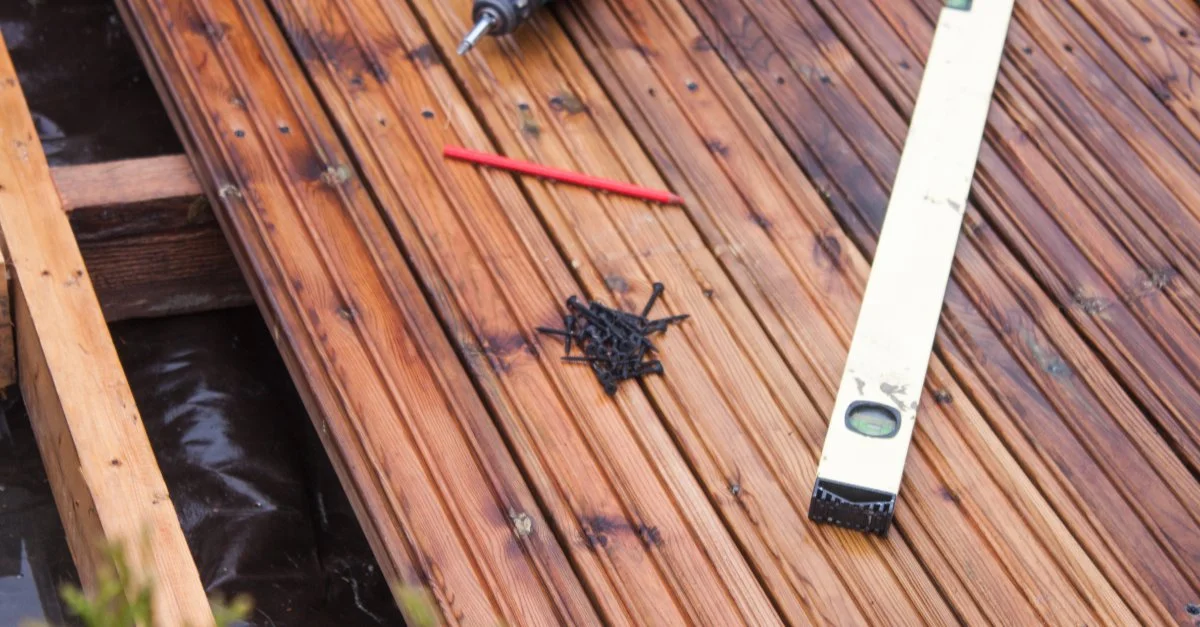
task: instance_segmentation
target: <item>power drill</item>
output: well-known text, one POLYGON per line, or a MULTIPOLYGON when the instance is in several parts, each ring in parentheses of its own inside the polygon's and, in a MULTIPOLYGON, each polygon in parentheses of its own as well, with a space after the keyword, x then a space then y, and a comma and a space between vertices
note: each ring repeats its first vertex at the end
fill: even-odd
POLYGON ((472 17, 475 21, 474 26, 465 37, 457 49, 457 54, 462 55, 476 45, 477 41, 485 35, 503 35, 512 33, 523 23, 531 17, 535 10, 549 3, 552 0, 475 0, 472 11, 472 17))

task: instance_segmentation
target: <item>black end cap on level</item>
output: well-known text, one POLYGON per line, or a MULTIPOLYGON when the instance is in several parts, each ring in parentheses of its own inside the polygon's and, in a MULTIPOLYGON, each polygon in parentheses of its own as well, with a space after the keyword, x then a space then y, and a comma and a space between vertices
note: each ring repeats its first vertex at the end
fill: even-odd
POLYGON ((818 478, 815 484, 809 508, 809 519, 818 523, 831 524, 858 531, 886 536, 893 518, 896 495, 884 492, 818 478))

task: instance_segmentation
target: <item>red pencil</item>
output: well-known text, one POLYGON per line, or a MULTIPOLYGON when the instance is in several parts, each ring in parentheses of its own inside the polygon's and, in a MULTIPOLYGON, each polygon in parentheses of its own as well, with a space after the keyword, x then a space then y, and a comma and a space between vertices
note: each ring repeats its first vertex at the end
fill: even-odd
POLYGON ((472 150, 456 146, 445 146, 444 156, 521 173, 533 175, 564 182, 666 204, 683 203, 683 198, 667 191, 650 189, 630 184, 545 166, 529 162, 516 160, 501 156, 472 150))

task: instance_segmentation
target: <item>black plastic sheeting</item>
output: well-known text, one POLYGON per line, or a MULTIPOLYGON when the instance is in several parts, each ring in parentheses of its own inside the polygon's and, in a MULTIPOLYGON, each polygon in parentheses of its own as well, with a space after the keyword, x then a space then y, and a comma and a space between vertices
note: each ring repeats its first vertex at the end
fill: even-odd
POLYGON ((25 618, 42 620, 55 624, 70 624, 58 601, 57 590, 65 583, 79 584, 56 508, 24 407, 15 388, 7 390, 0 418, 0 626, 15 627, 25 618))
POLYGON ((87 163, 182 152, 182 148, 134 46, 119 17, 113 0, 0 0, 0 27, 18 74, 50 165, 87 163))
MULTIPOLYGON (((202 579, 211 593, 251 595, 257 606, 251 623, 258 625, 399 625, 403 622, 346 498, 256 310, 244 309, 181 317, 123 322, 112 327, 113 336, 202 579)), ((0 625, 16 625, 14 617, 46 617, 57 623, 63 613, 53 593, 58 583, 73 576, 63 534, 24 414, 16 403, 6 416, 11 433, 0 434, 0 456, 7 458, 10 449, 18 463, 0 461, 0 625)))

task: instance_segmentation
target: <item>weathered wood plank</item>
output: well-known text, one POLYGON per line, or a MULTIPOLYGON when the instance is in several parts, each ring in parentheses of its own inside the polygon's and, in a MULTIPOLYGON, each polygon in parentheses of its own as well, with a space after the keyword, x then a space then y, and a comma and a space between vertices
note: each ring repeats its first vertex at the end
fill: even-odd
POLYGON ((155 3, 129 0, 120 7, 160 88, 243 269, 389 580, 431 591, 445 622, 529 624, 590 623, 597 621, 591 603, 412 275, 273 21, 260 2, 174 0, 155 3))
POLYGON ((108 322, 131 318, 176 315, 250 304, 253 300, 185 155, 158 157, 52 168, 52 174, 108 322))
POLYGON ((14 339, 13 304, 11 299, 12 285, 9 268, 3 252, 0 250, 0 263, 4 263, 4 272, 0 279, 0 390, 5 390, 16 383, 17 379, 16 350, 14 339))
POLYGON ((69 212, 117 206, 126 207, 154 201, 159 202, 174 199, 190 199, 203 195, 203 190, 186 155, 166 155, 162 156, 52 168, 52 176, 61 196, 64 209, 69 212))
POLYGON ((152 597, 156 624, 205 626, 213 621, 208 601, 122 369, 81 256, 60 201, 9 56, 0 39, 0 227, 14 275, 21 389, 84 588, 95 589, 99 574, 111 564, 107 546, 121 545, 136 580, 129 588, 153 580, 152 597))

